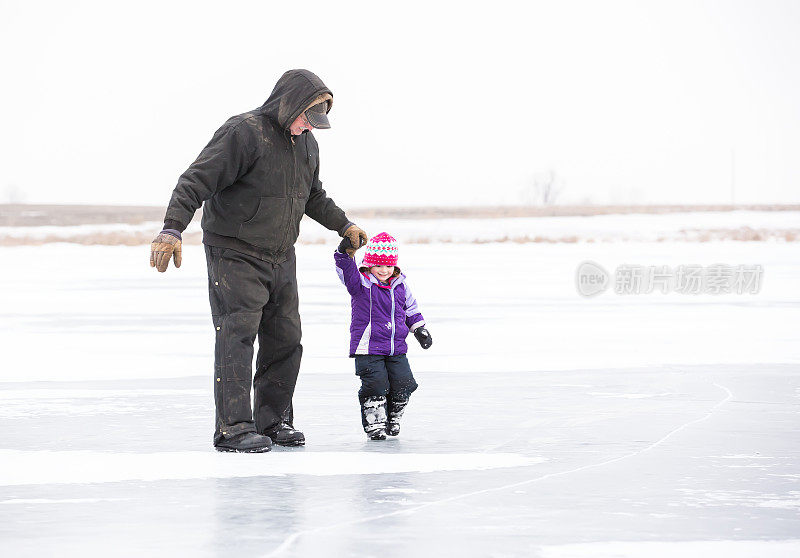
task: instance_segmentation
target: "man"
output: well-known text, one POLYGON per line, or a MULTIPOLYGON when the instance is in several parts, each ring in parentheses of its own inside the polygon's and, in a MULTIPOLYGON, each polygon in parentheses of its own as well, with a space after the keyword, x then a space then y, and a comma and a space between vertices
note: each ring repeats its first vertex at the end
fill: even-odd
POLYGON ((292 400, 302 353, 294 247, 304 213, 359 247, 367 242, 367 234, 348 220, 344 212, 327 196, 320 183, 318 145, 310 131, 315 128, 331 128, 327 117, 332 105, 332 92, 309 70, 289 70, 280 78, 268 100, 258 109, 230 118, 215 134, 194 163, 180 177, 167 208, 164 227, 151 245, 150 265, 164 273, 172 256, 177 268, 181 263, 181 235, 202 203, 204 208, 201 223, 206 254, 212 319, 216 331, 214 380, 216 415, 214 445, 218 451, 268 452, 272 443, 301 446, 306 441, 303 433, 293 428, 292 400), (259 345, 254 376, 252 362, 256 335, 259 345), (254 391, 254 407, 250 402, 251 383, 254 391))

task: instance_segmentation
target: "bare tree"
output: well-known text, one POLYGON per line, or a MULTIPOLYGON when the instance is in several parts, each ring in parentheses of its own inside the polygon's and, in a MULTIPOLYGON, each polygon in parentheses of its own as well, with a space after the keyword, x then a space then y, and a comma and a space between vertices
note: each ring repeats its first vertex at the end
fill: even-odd
POLYGON ((546 173, 540 173, 534 176, 531 184, 524 193, 525 202, 531 205, 539 205, 546 206, 554 204, 558 197, 560 196, 564 189, 563 181, 558 179, 556 172, 551 169, 546 173))

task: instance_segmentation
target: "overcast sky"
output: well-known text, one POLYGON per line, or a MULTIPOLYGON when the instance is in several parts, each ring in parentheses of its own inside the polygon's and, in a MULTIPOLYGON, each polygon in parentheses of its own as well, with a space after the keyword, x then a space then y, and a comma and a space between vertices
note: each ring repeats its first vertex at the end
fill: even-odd
POLYGON ((341 206, 514 203, 524 200, 533 183, 553 171, 563 191, 560 203, 729 203, 733 194, 737 203, 800 202, 800 1, 703 2, 460 2, 447 6, 435 2, 365 3, 311 2, 49 2, 1 0, 0 51, 2 56, 0 201, 166 205, 178 177, 227 118, 261 105, 284 70, 304 67, 317 73, 333 91, 332 129, 318 131, 324 187, 341 206))

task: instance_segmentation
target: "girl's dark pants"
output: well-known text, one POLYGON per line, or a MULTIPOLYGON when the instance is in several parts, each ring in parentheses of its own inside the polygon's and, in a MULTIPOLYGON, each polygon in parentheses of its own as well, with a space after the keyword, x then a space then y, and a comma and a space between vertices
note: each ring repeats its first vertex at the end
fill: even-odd
MULTIPOLYGON (((361 378, 361 386, 358 393, 361 404, 367 397, 386 396, 390 407, 393 400, 406 400, 418 387, 405 354, 392 356, 376 355, 355 355, 356 374, 361 378)), ((362 425, 367 427, 365 419, 362 414, 362 425)))
POLYGON ((244 432, 265 432, 284 420, 292 422, 292 400, 302 355, 301 334, 294 248, 289 249, 286 260, 280 263, 272 263, 229 249, 206 245, 210 305, 216 334, 214 376, 216 416, 214 443, 244 432), (255 375, 252 369, 255 337, 259 339, 255 375), (252 384, 254 405, 251 409, 250 394, 252 384))

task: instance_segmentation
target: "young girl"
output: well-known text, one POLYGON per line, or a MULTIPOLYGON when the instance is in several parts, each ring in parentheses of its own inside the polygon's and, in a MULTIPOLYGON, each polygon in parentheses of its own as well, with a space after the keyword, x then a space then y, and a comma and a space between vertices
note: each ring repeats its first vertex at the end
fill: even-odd
POLYGON ((363 428, 371 440, 385 440, 387 434, 395 436, 399 435, 399 424, 410 395, 418 386, 413 376, 406 357, 407 347, 405 339, 411 330, 424 350, 431 346, 432 338, 424 326, 425 322, 406 282, 406 277, 397 266, 398 254, 396 239, 386 233, 381 233, 368 241, 360 268, 356 266, 353 256, 356 249, 345 237, 334 255, 338 275, 350 294, 352 310, 350 356, 355 358, 356 375, 362 380, 359 395, 363 428))

